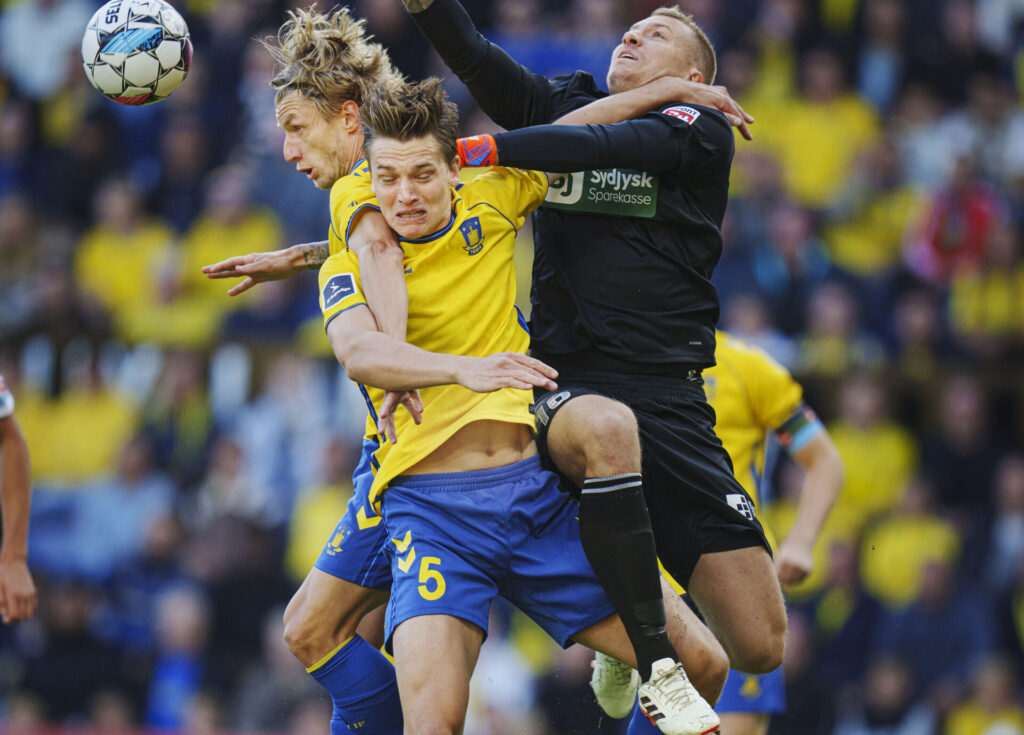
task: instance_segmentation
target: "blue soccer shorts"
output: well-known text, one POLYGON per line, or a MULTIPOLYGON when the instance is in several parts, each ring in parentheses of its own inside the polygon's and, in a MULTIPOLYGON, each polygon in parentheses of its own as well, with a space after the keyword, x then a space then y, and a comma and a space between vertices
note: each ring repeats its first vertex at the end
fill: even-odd
POLYGON ((719 714, 736 713, 777 714, 786 712, 786 701, 783 671, 781 667, 764 675, 751 675, 730 669, 727 680, 715 709, 719 714))
POLYGON ((362 455, 353 475, 353 496, 348 503, 345 514, 339 521, 314 565, 318 569, 328 574, 364 587, 380 590, 389 590, 392 582, 390 563, 385 551, 387 535, 381 516, 375 512, 368 498, 373 479, 371 457, 380 445, 374 440, 365 439, 363 445, 362 455))
POLYGON ((396 477, 382 496, 382 513, 390 541, 387 545, 394 581, 386 615, 386 638, 389 649, 394 631, 401 623, 416 616, 440 614, 454 616, 479 626, 486 636, 490 603, 499 594, 528 615, 560 645, 569 646, 571 636, 615 613, 584 553, 580 542, 577 503, 558 489, 559 476, 541 469, 539 456, 507 466, 477 471, 396 477))

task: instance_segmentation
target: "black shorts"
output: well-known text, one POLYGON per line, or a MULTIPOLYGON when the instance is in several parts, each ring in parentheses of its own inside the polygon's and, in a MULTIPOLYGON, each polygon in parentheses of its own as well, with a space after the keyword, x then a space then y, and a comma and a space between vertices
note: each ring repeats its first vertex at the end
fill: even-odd
POLYGON ((753 502, 734 476, 731 461, 714 431, 715 413, 707 401, 699 373, 690 378, 589 373, 585 375, 561 376, 557 392, 536 391, 534 408, 539 452, 547 467, 556 471, 547 450, 547 431, 551 419, 560 407, 578 395, 600 395, 629 405, 638 422, 642 454, 643 483, 659 557, 673 578, 685 587, 701 555, 761 545, 772 551, 753 509, 753 502))

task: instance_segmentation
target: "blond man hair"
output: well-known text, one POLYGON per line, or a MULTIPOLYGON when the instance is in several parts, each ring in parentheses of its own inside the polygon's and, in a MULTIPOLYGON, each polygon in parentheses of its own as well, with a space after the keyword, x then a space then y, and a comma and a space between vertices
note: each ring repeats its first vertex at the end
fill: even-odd
POLYGON ((696 36, 698 44, 696 51, 695 65, 704 77, 704 82, 709 85, 713 84, 717 71, 717 58, 713 47, 707 36, 694 20, 691 14, 685 12, 677 5, 658 8, 652 12, 652 16, 666 16, 679 20, 693 31, 696 36))
POLYGON ((448 99, 439 79, 432 77, 387 93, 376 93, 367 98, 367 103, 360 113, 365 125, 364 152, 368 154, 373 139, 380 137, 392 138, 402 142, 421 137, 432 135, 438 140, 445 163, 451 162, 457 155, 456 140, 458 136, 459 123, 457 106, 448 99))
POLYGON ((343 103, 350 100, 361 106, 372 92, 398 89, 404 82, 402 75, 394 69, 384 48, 365 33, 365 21, 353 18, 347 8, 339 8, 327 14, 316 12, 315 8, 288 11, 288 19, 280 28, 276 37, 264 40, 263 44, 279 66, 270 86, 277 90, 274 103, 278 104, 286 94, 295 91, 310 99, 326 119, 340 114, 343 103))

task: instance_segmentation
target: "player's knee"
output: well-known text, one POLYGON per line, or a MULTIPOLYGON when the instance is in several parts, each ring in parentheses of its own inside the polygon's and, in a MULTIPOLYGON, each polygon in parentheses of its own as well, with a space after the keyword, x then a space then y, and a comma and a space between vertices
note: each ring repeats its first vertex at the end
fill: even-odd
POLYGON ((349 631, 337 630, 333 622, 329 623, 314 616, 300 599, 294 598, 286 608, 283 618, 284 631, 283 636, 284 641, 293 655, 309 667, 327 653, 339 635, 343 638, 350 637, 354 630, 354 625, 348 626, 353 629, 349 631))
POLYGON ((589 476, 633 472, 639 471, 640 451, 636 418, 630 409, 623 404, 612 401, 603 401, 598 409, 588 416, 586 426, 586 438, 584 452, 587 460, 589 476))
POLYGON ((748 637, 736 651, 731 656, 733 668, 751 674, 767 674, 782 665, 785 652, 785 636, 786 630, 785 619, 783 615, 781 622, 773 621, 762 629, 759 635, 748 637))
POLYGON ((723 648, 705 649, 694 664, 688 666, 687 673, 692 683, 703 698, 713 706, 718 700, 725 685, 729 670, 729 659, 724 650, 723 648))

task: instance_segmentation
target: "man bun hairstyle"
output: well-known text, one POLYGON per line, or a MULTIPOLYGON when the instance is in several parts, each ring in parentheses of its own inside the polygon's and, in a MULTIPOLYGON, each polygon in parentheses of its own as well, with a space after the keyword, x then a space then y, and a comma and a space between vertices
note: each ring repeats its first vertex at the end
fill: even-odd
POLYGON ((440 144, 442 154, 446 163, 457 157, 456 140, 458 136, 459 123, 457 106, 448 99, 438 78, 432 77, 415 84, 408 84, 396 90, 376 90, 368 96, 360 114, 364 123, 364 152, 368 156, 371 143, 376 138, 391 138, 402 142, 430 135, 434 136, 440 144))
POLYGON ((317 12, 314 5, 309 11, 301 9, 288 11, 288 19, 280 28, 276 37, 265 38, 262 43, 275 60, 278 69, 270 85, 276 90, 275 103, 279 104, 286 94, 296 91, 312 101, 325 118, 332 118, 340 114, 343 103, 350 100, 361 106, 372 89, 395 89, 403 84, 403 78, 393 67, 385 50, 379 43, 371 43, 365 32, 365 21, 353 18, 347 8, 341 7, 325 14, 317 12))
POLYGON ((694 20, 691 14, 685 12, 677 5, 657 8, 652 12, 652 16, 665 16, 677 19, 691 29, 696 36, 697 42, 695 65, 704 77, 704 82, 709 85, 713 84, 717 73, 717 60, 715 51, 707 36, 694 20))

